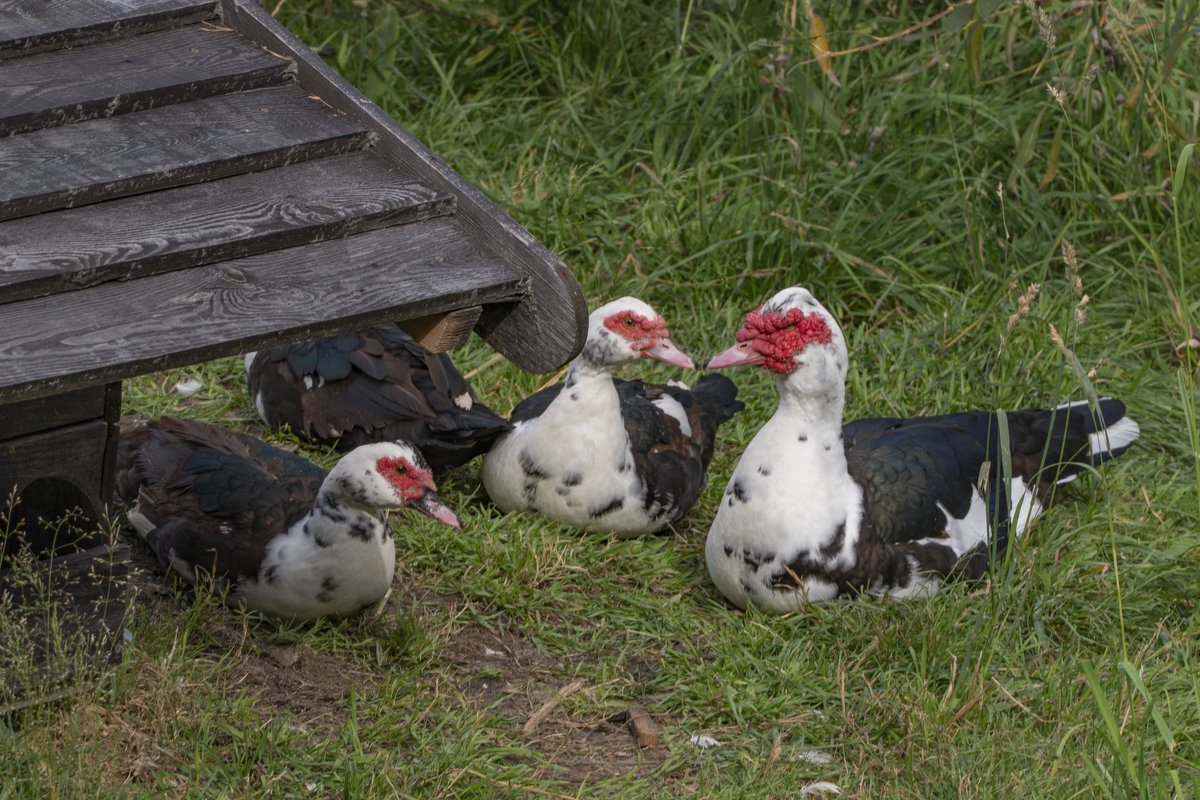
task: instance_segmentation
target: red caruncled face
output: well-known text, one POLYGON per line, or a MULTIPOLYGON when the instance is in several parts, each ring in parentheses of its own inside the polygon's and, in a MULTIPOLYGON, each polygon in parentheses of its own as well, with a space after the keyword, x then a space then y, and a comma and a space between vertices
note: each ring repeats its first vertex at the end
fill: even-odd
POLYGON ((411 502, 422 496, 428 490, 436 490, 430 471, 417 467, 405 458, 399 457, 385 457, 378 460, 377 469, 395 488, 400 496, 407 502, 411 502))
POLYGON ((650 319, 632 312, 621 312, 607 317, 604 321, 605 327, 631 341, 635 350, 642 351, 653 347, 658 340, 669 337, 665 321, 660 317, 650 319))
POLYGON ((736 333, 736 341, 741 342, 750 341, 754 350, 766 358, 762 365, 776 374, 786 374, 792 370, 794 354, 812 342, 823 344, 831 342, 832 333, 822 316, 816 313, 804 314, 800 309, 792 308, 785 314, 778 311, 769 311, 764 314, 759 311, 750 312, 743 327, 736 333))

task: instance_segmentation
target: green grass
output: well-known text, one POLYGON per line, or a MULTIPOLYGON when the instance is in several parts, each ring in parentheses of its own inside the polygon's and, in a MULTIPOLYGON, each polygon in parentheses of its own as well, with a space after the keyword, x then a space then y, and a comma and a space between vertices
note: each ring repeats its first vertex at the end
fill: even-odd
MULTIPOLYGON (((919 2, 814 3, 833 50, 861 49, 833 59, 838 89, 813 64, 803 3, 636 3, 284 0, 275 13, 328 61, 572 266, 591 303, 635 293, 664 313, 677 343, 700 357, 726 347, 745 312, 785 285, 804 283, 840 318, 851 349, 848 416, 1053 404, 1094 392, 1123 398, 1144 434, 1124 458, 1071 485, 983 586, 953 588, 924 603, 853 602, 813 608, 779 619, 729 609, 706 577, 703 536, 736 456, 775 407, 774 385, 762 371, 733 372, 748 408, 722 430, 706 496, 674 534, 619 542, 489 508, 472 468, 447 479, 442 494, 466 522, 461 533, 407 517, 396 531, 402 581, 386 614, 303 629, 234 614, 192 591, 137 603, 124 663, 92 693, 18 713, 0 731, 0 798, 93 797, 797 797, 813 781, 831 781, 851 797, 1200 797, 1200 621, 1200 495, 1196 328, 1200 320, 1200 159, 1191 152, 1200 115, 1198 3, 1050 4, 1044 25, 1024 5, 982 2, 897 37, 943 7, 919 2), (289 703, 246 677, 267 644, 312 648, 311 661, 346 671, 318 712, 289 703), (604 768, 602 720, 632 704, 650 710, 662 728, 663 752, 604 768), (540 732, 521 732, 529 713, 569 682, 581 681, 540 732), (473 636, 528 649, 522 670, 483 657, 473 636), (698 733, 721 742, 709 750, 688 743, 698 733)), ((129 415, 189 414, 259 433, 236 358, 125 384, 129 415), (169 390, 184 372, 201 377, 206 388, 188 401, 169 390)), ((475 339, 455 356, 482 398, 503 412, 548 378, 520 373, 475 339)), ((638 367, 649 378, 676 377, 674 370, 638 367)), ((331 453, 304 449, 327 465, 331 453)))

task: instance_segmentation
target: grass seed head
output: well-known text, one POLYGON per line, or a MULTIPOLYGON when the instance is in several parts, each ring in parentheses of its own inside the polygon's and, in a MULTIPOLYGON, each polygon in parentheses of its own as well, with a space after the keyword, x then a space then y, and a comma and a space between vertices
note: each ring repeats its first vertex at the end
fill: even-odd
POLYGON ((1032 303, 1037 297, 1041 288, 1041 284, 1036 282, 1028 285, 1027 289, 1018 299, 1018 308, 1009 318, 1007 325, 1006 332, 1011 332, 1019 320, 1027 318, 1030 313, 1032 303))
POLYGON ((1065 92, 1048 82, 1046 86, 1051 96, 1059 105, 1065 109, 1065 92))
POLYGON ((1065 274, 1072 287, 1076 295, 1082 294, 1082 282, 1079 272, 1079 268, 1074 246, 1065 238, 1062 242, 1062 254, 1065 266, 1065 274))
POLYGON ((1038 26, 1039 37, 1047 49, 1053 51, 1056 44, 1056 34, 1053 27, 1052 21, 1047 13, 1036 3, 1032 0, 1023 0, 1023 5, 1030 13, 1034 18, 1038 26))

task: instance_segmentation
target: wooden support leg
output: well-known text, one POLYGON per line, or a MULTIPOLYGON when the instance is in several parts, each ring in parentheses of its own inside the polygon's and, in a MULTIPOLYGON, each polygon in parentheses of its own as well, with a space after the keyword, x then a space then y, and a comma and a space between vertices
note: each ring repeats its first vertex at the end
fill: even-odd
POLYGON ((397 323, 399 327, 405 331, 427 349, 433 352, 443 352, 455 349, 465 344, 480 317, 482 310, 482 306, 472 306, 440 314, 405 320, 397 323))
POLYGON ((9 558, 20 548, 28 548, 37 559, 87 549, 96 545, 115 477, 117 422, 120 411, 120 384, 116 383, 13 404, 0 410, 0 513, 4 518, 0 531, 10 534, 4 537, 2 557, 9 558))

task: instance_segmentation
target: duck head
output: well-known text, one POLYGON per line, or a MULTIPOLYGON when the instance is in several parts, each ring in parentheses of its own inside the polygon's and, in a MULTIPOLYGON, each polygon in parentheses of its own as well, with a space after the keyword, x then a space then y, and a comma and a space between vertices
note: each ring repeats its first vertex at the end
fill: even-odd
POLYGON ((360 508, 377 509, 410 507, 438 521, 456 528, 461 528, 461 523, 453 512, 440 501, 430 468, 416 447, 406 442, 395 441, 374 443, 358 447, 340 460, 326 479, 325 485, 335 485, 345 501, 360 508))
POLYGON ((669 336, 665 320, 648 304, 633 297, 623 297, 601 306, 590 314, 588 337, 580 354, 576 361, 595 369, 612 371, 623 364, 639 358, 648 358, 689 369, 695 367, 694 362, 673 344, 669 336))
POLYGON ((806 396, 842 394, 848 365, 848 355, 843 333, 831 313, 804 287, 791 287, 777 293, 758 309, 749 313, 743 326, 736 334, 737 344, 713 357, 707 365, 710 369, 747 365, 762 366, 777 376, 781 395, 786 393, 806 396))

